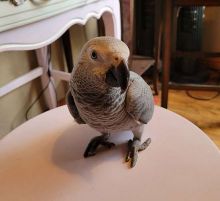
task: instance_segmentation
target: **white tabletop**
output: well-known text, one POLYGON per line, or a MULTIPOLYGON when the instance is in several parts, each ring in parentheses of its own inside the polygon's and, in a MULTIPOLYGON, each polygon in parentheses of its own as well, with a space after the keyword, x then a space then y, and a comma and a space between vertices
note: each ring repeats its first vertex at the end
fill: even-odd
POLYGON ((79 125, 75 123, 68 111, 66 105, 42 114, 30 120, 17 128, 0 141, 0 200, 5 201, 84 201, 120 201, 144 201, 220 201, 220 153, 218 149, 204 133, 194 125, 185 119, 174 113, 157 106, 152 120, 145 128, 145 137, 149 136, 153 139, 149 147, 144 151, 139 153, 139 158, 136 166, 131 170, 124 161, 126 153, 126 142, 131 136, 131 132, 125 132, 118 135, 114 135, 112 139, 118 145, 110 150, 100 152, 95 156, 90 158, 84 159, 83 154, 85 148, 92 137, 99 133, 85 125, 79 125))

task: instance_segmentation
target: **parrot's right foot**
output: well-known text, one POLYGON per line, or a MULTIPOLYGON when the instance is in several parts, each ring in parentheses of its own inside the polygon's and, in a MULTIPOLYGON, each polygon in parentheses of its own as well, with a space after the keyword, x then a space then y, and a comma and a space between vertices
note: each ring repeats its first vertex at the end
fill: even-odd
POLYGON ((131 168, 135 166, 138 158, 138 152, 143 150, 147 148, 151 142, 151 138, 149 138, 142 144, 140 144, 140 140, 136 138, 132 139, 134 140, 129 140, 128 143, 128 150, 125 161, 127 162, 129 161, 131 162, 130 166, 131 168))
POLYGON ((96 151, 99 145, 101 145, 110 149, 111 147, 115 146, 115 144, 107 141, 109 136, 108 134, 103 134, 105 135, 95 137, 90 141, 84 153, 84 157, 86 158, 87 157, 94 156, 96 153, 96 151))

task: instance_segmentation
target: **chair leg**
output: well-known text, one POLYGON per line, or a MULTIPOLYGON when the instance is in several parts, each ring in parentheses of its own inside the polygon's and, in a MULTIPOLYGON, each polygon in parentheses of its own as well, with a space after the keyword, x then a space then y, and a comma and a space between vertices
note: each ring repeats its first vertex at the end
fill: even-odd
POLYGON ((158 95, 158 72, 157 67, 155 62, 155 66, 153 68, 153 84, 155 95, 158 95))
POLYGON ((155 0, 155 19, 154 28, 154 45, 155 45, 154 49, 155 67, 154 65, 153 79, 155 94, 158 95, 158 84, 157 86, 158 80, 158 74, 160 59, 161 52, 161 48, 162 30, 162 26, 161 9, 161 1, 159 0, 155 0))
POLYGON ((171 24, 172 18, 171 20, 172 6, 172 1, 168 0, 165 0, 164 5, 164 30, 163 53, 163 66, 162 85, 161 104, 162 107, 167 108, 168 104, 168 92, 169 86, 170 68, 171 49, 171 24))
POLYGON ((44 93, 45 98, 48 108, 51 109, 55 108, 57 106, 56 93, 54 87, 54 81, 50 73, 52 69, 52 67, 50 59, 51 54, 50 53, 50 46, 46 46, 39 49, 35 50, 37 58, 38 64, 39 66, 43 67, 43 74, 41 77, 42 86, 43 88, 48 85, 48 86, 44 93))

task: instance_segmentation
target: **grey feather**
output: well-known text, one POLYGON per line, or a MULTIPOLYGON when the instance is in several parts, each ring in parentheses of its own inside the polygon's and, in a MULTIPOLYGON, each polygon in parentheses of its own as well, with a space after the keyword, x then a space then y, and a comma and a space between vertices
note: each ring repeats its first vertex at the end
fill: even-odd
POLYGON ((154 109, 153 97, 152 92, 149 86, 140 76, 133 72, 130 72, 130 84, 127 91, 126 102, 126 109, 129 114, 135 119, 133 120, 139 121, 142 123, 147 124, 148 122, 152 117, 154 109))
POLYGON ((74 99, 70 91, 70 89, 67 93, 66 98, 67 105, 70 113, 76 121, 77 123, 82 124, 86 124, 82 118, 80 116, 74 101, 74 99))
POLYGON ((112 65, 117 66, 121 60, 128 61, 129 51, 126 45, 122 42, 113 38, 105 37, 100 37, 91 40, 85 45, 80 54, 78 63, 73 70, 70 81, 70 91, 67 96, 67 104, 71 114, 76 120, 78 122, 87 124, 101 133, 109 133, 107 134, 115 133, 127 130, 132 130, 136 138, 141 139, 144 124, 148 123, 152 116, 154 108, 152 92, 150 88, 142 78, 134 72, 130 72, 129 87, 123 92, 120 87, 112 87, 107 83, 105 81, 106 73, 112 65), (99 56, 97 60, 93 61, 90 57, 90 50, 94 48, 99 56), (119 60, 114 60, 115 56, 116 54, 119 60))

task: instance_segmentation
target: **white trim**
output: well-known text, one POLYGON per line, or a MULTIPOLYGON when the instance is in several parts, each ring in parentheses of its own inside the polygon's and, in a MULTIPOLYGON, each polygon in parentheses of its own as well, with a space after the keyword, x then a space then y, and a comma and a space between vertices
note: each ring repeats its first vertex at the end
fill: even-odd
POLYGON ((37 67, 37 68, 17 78, 0 88, 0 98, 5 95, 14 90, 37 78, 41 76, 43 73, 43 68, 41 67, 37 67))
MULTIPOLYGON (((48 26, 47 38, 43 37, 36 37, 34 38, 41 42, 25 42, 25 39, 21 38, 21 42, 16 43, 12 42, 6 42, 9 44, 4 44, 6 40, 4 40, 2 45, 0 40, 0 52, 4 51, 17 50, 31 50, 40 48, 46 46, 50 44, 56 40, 68 29, 74 24, 78 24, 85 25, 88 20, 92 17, 94 17, 98 19, 106 12, 110 13, 113 21, 113 30, 110 34, 115 37, 121 39, 121 31, 120 12, 120 8, 119 1, 114 1, 112 2, 109 0, 98 1, 93 3, 92 2, 93 6, 89 5, 82 7, 71 10, 70 13, 63 13, 59 16, 53 16, 57 19, 49 18, 23 27, 30 30, 35 26, 39 27, 43 27, 46 21, 53 25, 51 26, 56 26, 56 22, 60 19, 61 20, 67 20, 63 22, 62 27, 57 27, 57 33, 48 33, 50 30, 48 26), (81 15, 74 16, 74 10, 78 10, 76 9, 81 9, 81 15), (84 12, 83 8, 87 11, 84 17, 84 12), (95 7, 97 2, 97 10, 94 9, 94 5, 95 7), (66 18, 61 18, 65 15, 69 16, 66 18), (67 19, 70 17, 71 15, 71 19, 67 19)), ((14 30, 13 38, 17 35, 24 37, 25 33, 26 32, 18 28, 14 30)), ((5 32, 5 33, 9 32, 11 34, 11 30, 10 30, 5 32)), ((37 33, 33 33, 34 35, 39 34, 37 33)), ((107 29, 109 28, 107 24, 107 29)), ((1 37, 1 32, 0 36, 1 37)), ((28 36, 31 37, 33 36, 28 36)))
POLYGON ((7 3, 9 2, 1 2, 0 13, 0 32, 15 28, 36 22, 37 21, 46 19, 46 18, 54 16, 67 11, 73 9, 84 6, 90 3, 97 1, 98 0, 89 0, 91 1, 83 0, 54 0, 52 1, 39 1, 37 2, 27 1, 21 6, 12 6, 14 5, 7 3))

